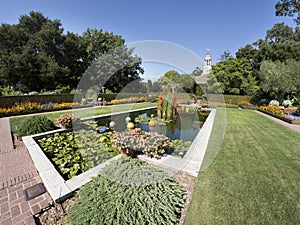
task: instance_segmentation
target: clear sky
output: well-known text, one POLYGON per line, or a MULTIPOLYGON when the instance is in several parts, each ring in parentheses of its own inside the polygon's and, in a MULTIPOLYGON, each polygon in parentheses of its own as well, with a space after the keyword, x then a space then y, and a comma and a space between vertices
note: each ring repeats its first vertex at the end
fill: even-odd
MULTIPOLYGON (((38 11, 50 19, 59 19, 65 31, 81 34, 88 28, 95 28, 121 35, 126 41, 129 44, 133 42, 147 40, 158 40, 171 42, 190 50, 197 55, 200 59, 204 58, 208 48, 213 60, 213 64, 217 62, 221 55, 225 50, 229 50, 233 56, 238 49, 261 38, 264 38, 267 30, 272 28, 275 23, 284 22, 289 25, 294 26, 291 18, 275 17, 275 5, 278 0, 188 0, 163 0, 159 1, 155 0, 150 1, 136 0, 127 1, 75 0, 50 0, 46 1, 38 0, 0 0, 1 5, 0 12, 0 23, 14 24, 18 22, 20 15, 29 14, 30 11, 38 11)), ((146 74, 152 74, 164 72, 170 68, 159 66, 155 66, 150 63, 145 66, 146 74)))

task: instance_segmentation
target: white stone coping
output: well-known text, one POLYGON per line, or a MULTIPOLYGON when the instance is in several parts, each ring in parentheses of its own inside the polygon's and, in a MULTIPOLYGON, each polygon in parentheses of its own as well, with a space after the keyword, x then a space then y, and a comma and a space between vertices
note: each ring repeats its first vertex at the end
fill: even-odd
MULTIPOLYGON (((93 168, 77 176, 66 181, 59 173, 34 139, 35 138, 41 138, 47 135, 63 131, 62 129, 55 130, 30 136, 23 137, 22 139, 29 152, 32 159, 47 190, 51 197, 56 203, 79 188, 83 185, 91 181, 91 178, 97 176, 100 170, 109 164, 113 160, 120 158, 122 154, 120 154, 93 168)), ((211 112, 196 137, 186 154, 182 159, 169 155, 158 160, 156 159, 147 158, 144 156, 138 156, 142 159, 154 164, 177 171, 181 171, 196 177, 200 170, 214 121, 215 113, 215 109, 211 109, 211 112)), ((139 111, 155 108, 156 107, 150 107, 142 109, 103 115, 86 118, 83 120, 93 119, 114 115, 139 111)))
POLYGON ((183 172, 192 176, 197 177, 201 167, 204 158, 211 133, 214 122, 216 111, 216 109, 210 109, 210 113, 202 127, 192 143, 190 147, 182 159, 174 156, 168 155, 159 159, 149 158, 143 155, 138 157, 141 159, 149 162, 155 165, 169 169, 175 172, 178 171, 183 172))
MULTIPOLYGON (((114 157, 79 175, 68 180, 65 180, 56 169, 55 167, 47 157, 38 144, 35 142, 34 137, 38 137, 38 134, 33 136, 27 136, 22 138, 24 143, 25 144, 39 174, 48 192, 53 200, 57 202, 65 197, 79 188, 83 185, 91 181, 91 178, 97 176, 100 170, 110 163, 113 160, 120 158, 121 154, 114 157)), ((59 132, 60 130, 56 130, 50 132, 42 133, 41 136, 45 136, 45 135, 59 132)))

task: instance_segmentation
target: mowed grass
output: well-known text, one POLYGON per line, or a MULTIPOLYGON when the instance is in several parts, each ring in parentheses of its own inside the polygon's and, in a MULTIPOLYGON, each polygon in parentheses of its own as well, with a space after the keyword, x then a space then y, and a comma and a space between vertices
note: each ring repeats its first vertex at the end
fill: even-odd
MULTIPOLYGON (((184 225, 218 224, 282 224, 300 224, 300 134, 251 111, 241 110, 227 110, 226 114, 227 122, 225 136, 219 152, 212 164, 205 170, 201 172, 196 180, 191 202, 189 206, 184 225)), ((213 147, 215 145, 211 144, 209 146, 213 147)))
POLYGON ((116 112, 126 111, 130 110, 139 109, 145 108, 158 105, 155 103, 143 102, 145 103, 140 103, 124 104, 108 106, 78 109, 68 110, 58 111, 45 113, 41 113, 33 115, 26 115, 11 117, 10 120, 10 124, 12 132, 15 132, 25 121, 31 117, 36 116, 46 116, 46 117, 54 122, 61 114, 69 113, 73 113, 81 118, 83 118, 100 115, 108 114, 116 112))

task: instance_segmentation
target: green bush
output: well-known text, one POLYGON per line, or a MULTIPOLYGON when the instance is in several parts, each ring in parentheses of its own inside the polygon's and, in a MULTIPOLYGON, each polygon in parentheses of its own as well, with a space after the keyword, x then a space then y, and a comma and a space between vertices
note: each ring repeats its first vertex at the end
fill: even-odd
POLYGON ((113 161, 100 172, 99 176, 93 178, 91 182, 81 188, 79 192, 79 198, 71 208, 67 216, 67 220, 70 225, 84 225, 88 224, 92 225, 107 224, 147 224, 151 225, 164 224, 171 225, 177 223, 181 215, 181 210, 184 203, 183 197, 184 193, 179 184, 162 171, 151 167, 147 164, 137 159, 124 158, 113 161))
POLYGON ((23 122, 23 123, 18 131, 18 136, 21 137, 25 136, 32 135, 49 131, 57 128, 51 120, 44 116, 33 116, 23 122))

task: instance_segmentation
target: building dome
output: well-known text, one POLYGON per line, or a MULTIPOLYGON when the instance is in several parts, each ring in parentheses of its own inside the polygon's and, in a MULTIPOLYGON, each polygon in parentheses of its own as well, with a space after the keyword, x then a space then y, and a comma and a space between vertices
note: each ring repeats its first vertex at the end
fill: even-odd
POLYGON ((211 57, 208 53, 205 58, 205 60, 208 60, 206 61, 211 60, 211 57))

